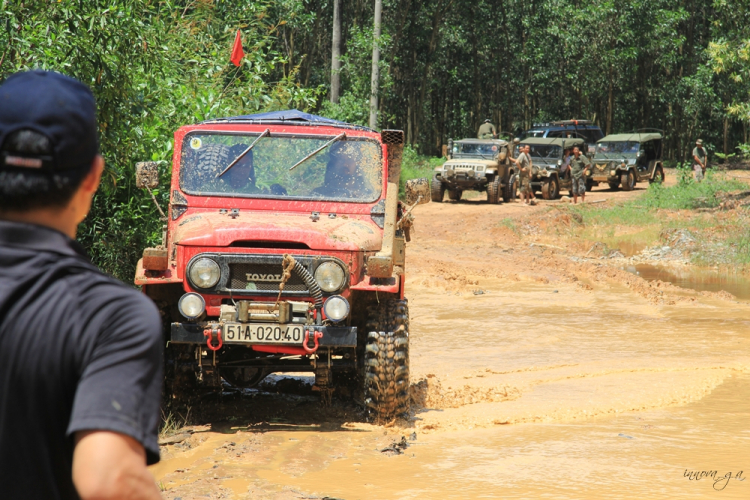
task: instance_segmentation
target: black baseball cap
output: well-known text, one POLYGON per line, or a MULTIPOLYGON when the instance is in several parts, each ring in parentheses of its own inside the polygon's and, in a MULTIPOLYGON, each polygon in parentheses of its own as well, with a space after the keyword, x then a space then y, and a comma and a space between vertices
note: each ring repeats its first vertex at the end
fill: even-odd
POLYGON ((40 70, 32 70, 11 75, 0 86, 0 169, 25 168, 48 172, 60 172, 89 169, 99 150, 98 130, 95 99, 89 88, 80 81, 56 72, 40 70), (4 144, 9 135, 21 130, 31 130, 46 137, 50 143, 50 155, 39 155, 9 151, 4 144))

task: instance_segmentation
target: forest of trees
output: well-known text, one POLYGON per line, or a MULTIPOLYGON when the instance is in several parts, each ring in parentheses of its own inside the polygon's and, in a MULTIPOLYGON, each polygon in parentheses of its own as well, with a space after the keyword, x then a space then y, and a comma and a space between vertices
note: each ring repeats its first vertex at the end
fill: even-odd
MULTIPOLYGON (((472 136, 483 119, 491 118, 500 130, 523 131, 534 122, 575 117, 595 120, 606 133, 653 127, 665 130, 667 159, 684 160, 697 136, 704 138, 710 153, 730 154, 750 141, 750 5, 746 0, 383 0, 380 73, 379 127, 404 129, 409 143, 425 155, 438 155, 449 137, 472 136)), ((164 160, 163 181, 168 182, 172 135, 179 125, 216 117, 294 107, 355 123, 368 124, 374 0, 341 0, 341 86, 339 103, 330 102, 333 0, 0 0, 0 81, 15 71, 39 67, 74 75, 91 86, 98 100, 103 153, 108 165, 106 181, 79 236, 98 264, 127 282, 142 248, 160 239, 158 215, 147 194, 136 191, 132 182, 134 161, 164 160), (246 56, 238 69, 228 60, 236 30, 241 29, 246 56)), ((157 194, 166 203, 167 189, 157 194)))

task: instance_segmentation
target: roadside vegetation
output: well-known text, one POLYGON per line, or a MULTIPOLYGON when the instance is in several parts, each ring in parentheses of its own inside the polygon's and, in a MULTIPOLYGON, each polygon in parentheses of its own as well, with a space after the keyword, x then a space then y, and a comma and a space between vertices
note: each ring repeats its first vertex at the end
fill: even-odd
POLYGON ((406 181, 413 179, 422 177, 431 180, 434 168, 443 164, 447 160, 443 157, 434 157, 419 154, 417 148, 407 145, 404 148, 402 163, 402 169, 400 183, 400 197, 403 198, 404 194, 404 189, 406 181))
POLYGON ((563 207, 572 215, 571 220, 580 221, 572 226, 571 235, 595 243, 603 244, 601 251, 606 254, 618 251, 626 255, 633 255, 647 248, 673 245, 678 240, 694 264, 709 266, 744 265, 750 263, 750 208, 750 184, 728 176, 724 173, 708 171, 705 179, 700 183, 693 181, 689 167, 677 168, 678 184, 673 186, 652 184, 644 194, 633 200, 608 206, 596 204, 585 204, 563 207))
MULTIPOLYGON (((750 153, 750 81, 748 3, 740 0, 682 1, 609 0, 586 3, 570 0, 510 0, 500 3, 487 0, 384 0, 380 39, 379 127, 404 129, 409 148, 405 151, 404 178, 428 176, 448 138, 472 137, 485 117, 491 119, 499 130, 516 132, 542 121, 571 118, 592 119, 607 133, 655 126, 665 131, 665 160, 684 161, 697 137, 702 137, 712 158, 730 162, 750 153)), ((132 282, 135 265, 144 247, 160 243, 162 221, 148 194, 134 188, 134 162, 145 160, 161 161, 161 187, 154 193, 164 208, 168 204, 173 133, 179 126, 218 117, 294 108, 364 125, 369 115, 374 2, 367 0, 341 2, 341 84, 338 102, 330 102, 333 14, 331 0, 110 0, 26 2, 3 0, 0 10, 0 81, 15 71, 40 68, 62 71, 92 86, 99 108, 101 149, 108 165, 104 183, 78 236, 96 264, 126 282, 132 282), (240 29, 245 56, 238 68, 228 61, 236 30, 240 29)))

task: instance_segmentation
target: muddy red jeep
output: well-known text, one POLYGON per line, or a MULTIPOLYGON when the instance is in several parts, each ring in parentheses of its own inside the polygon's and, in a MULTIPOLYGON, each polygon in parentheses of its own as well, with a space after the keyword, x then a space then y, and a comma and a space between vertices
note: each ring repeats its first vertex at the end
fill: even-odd
MULTIPOLYGON (((428 182, 418 183, 421 190, 407 193, 414 203, 411 207, 397 201, 404 132, 390 129, 380 132, 295 111, 289 111, 212 120, 180 128, 175 134, 170 201, 162 246, 146 249, 137 267, 135 283, 158 304, 165 321, 165 395, 171 404, 183 404, 200 391, 199 387, 219 389, 224 382, 241 388, 254 386, 273 372, 314 372, 316 389, 329 398, 335 387, 362 403, 377 418, 388 418, 409 410, 409 315, 404 290, 405 247, 412 219, 410 211, 416 204, 429 201, 428 182)), ((137 164, 137 185, 152 189, 158 183, 158 166, 150 161, 137 164)))

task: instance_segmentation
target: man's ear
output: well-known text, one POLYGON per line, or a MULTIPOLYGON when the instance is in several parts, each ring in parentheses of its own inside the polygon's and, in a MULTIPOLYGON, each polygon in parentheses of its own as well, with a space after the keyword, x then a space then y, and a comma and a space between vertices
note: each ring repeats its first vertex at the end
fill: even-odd
POLYGON ((91 195, 98 189, 104 168, 104 158, 100 155, 96 155, 93 161, 92 166, 89 172, 82 181, 80 189, 84 192, 91 195))

